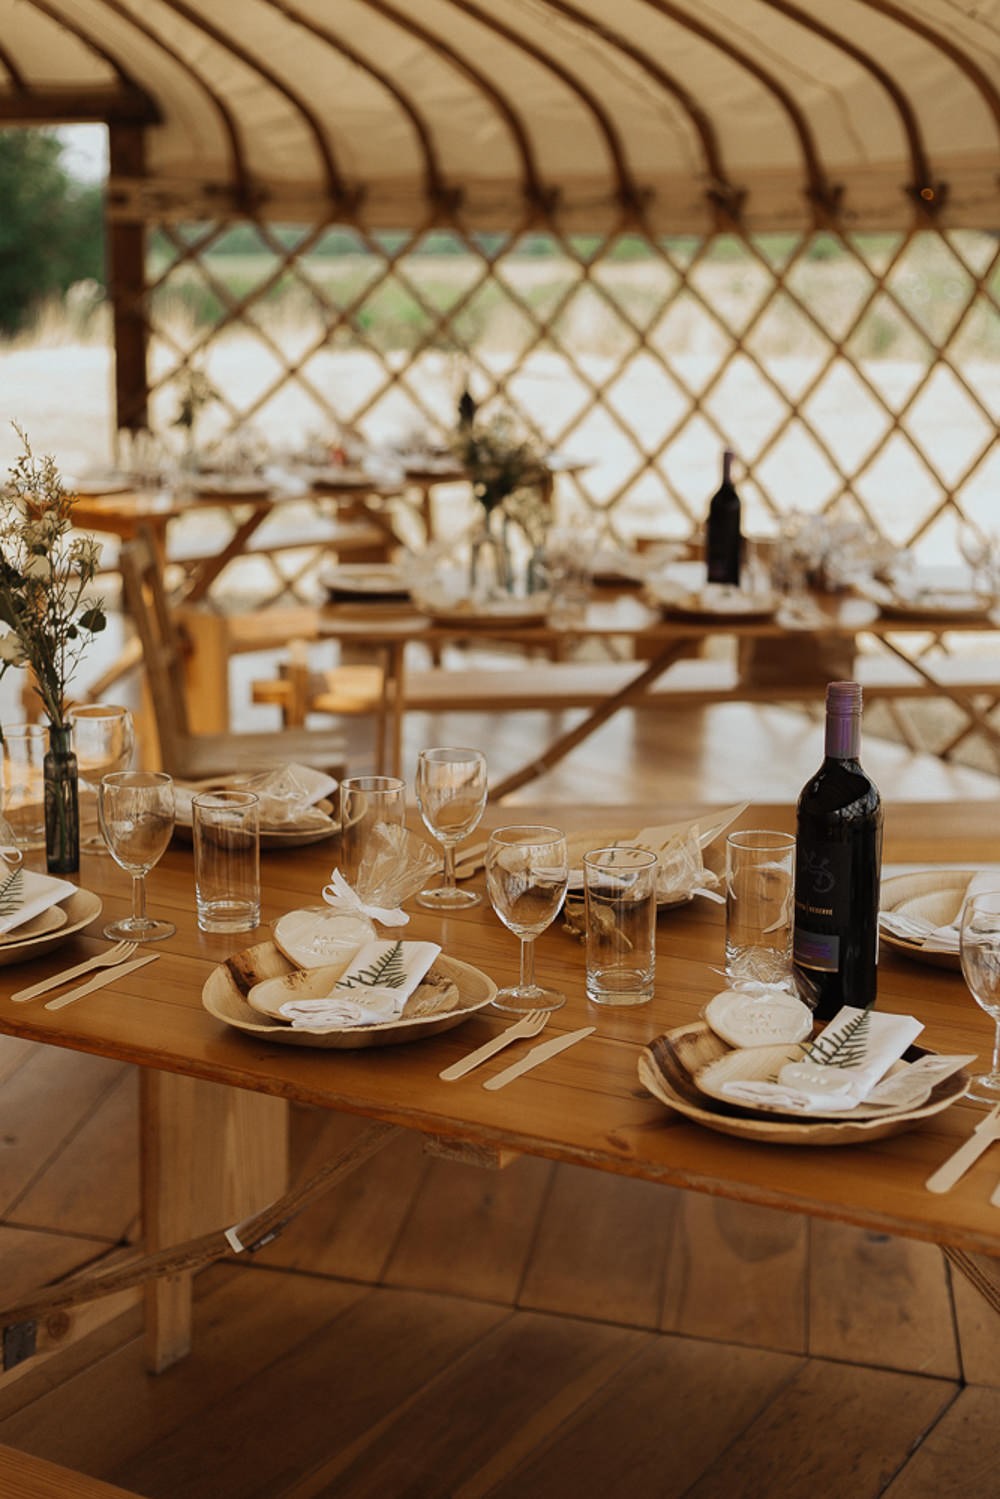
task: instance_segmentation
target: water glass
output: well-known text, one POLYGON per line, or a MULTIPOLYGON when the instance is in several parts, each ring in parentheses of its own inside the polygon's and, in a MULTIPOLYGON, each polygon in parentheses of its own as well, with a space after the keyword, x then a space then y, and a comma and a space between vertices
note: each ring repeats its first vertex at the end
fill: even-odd
POLYGON ((2 809, 13 835, 15 846, 23 852, 45 848, 46 844, 44 805, 44 759, 48 744, 48 733, 45 726, 36 723, 4 726, 2 752, 3 800, 2 809))
POLYGON ((98 793, 98 811, 100 827, 110 852, 116 863, 132 877, 132 911, 130 916, 104 926, 104 935, 113 940, 155 941, 172 936, 176 929, 173 923, 148 916, 146 909, 145 877, 166 850, 173 832, 175 816, 174 782, 166 772, 123 771, 103 776, 98 793))
POLYGON ((204 932, 231 933, 251 930, 260 925, 259 797, 254 793, 235 789, 197 794, 192 801, 196 899, 198 926, 204 932))
POLYGON ((514 1014, 558 1009, 566 1003, 565 993, 536 984, 534 973, 534 940, 557 917, 565 898, 568 876, 568 856, 565 836, 560 829, 543 825, 517 825, 496 829, 490 836, 485 859, 486 884, 493 908, 503 924, 520 938, 520 975, 517 984, 499 989, 492 1002, 497 1009, 514 1014))
POLYGON ((371 775, 346 778, 340 782, 340 808, 341 840, 339 868, 345 879, 354 884, 365 852, 373 830, 378 824, 404 826, 406 806, 406 782, 396 777, 371 775))
MULTIPOLYGON (((94 793, 96 818, 96 793, 104 776, 127 769, 131 761, 135 743, 133 720, 128 709, 122 706, 99 703, 81 705, 70 710, 68 717, 72 730, 72 744, 77 758, 79 787, 94 793)), ((93 831, 82 840, 82 845, 87 852, 105 853, 107 849, 95 821, 93 831)))
POLYGON ((964 979, 975 1001, 994 1020, 994 1032, 991 1068, 989 1072, 974 1075, 967 1096, 971 1099, 991 1105, 1000 1104, 1000 889, 990 891, 980 891, 966 901, 961 915, 959 946, 961 967, 964 979))
POLYGON ((783 832, 755 829, 731 833, 726 839, 726 915, 725 966, 728 977, 763 982, 779 982, 790 973, 792 956, 795 837, 783 832))
POLYGON ((425 825, 444 849, 444 866, 442 883, 439 887, 423 890, 417 896, 417 903, 432 910, 455 911, 479 905, 481 898, 476 892, 457 888, 455 871, 455 847, 478 825, 485 809, 488 790, 486 757, 481 751, 464 748, 436 747, 421 751, 418 757, 415 785, 418 806, 425 825))
POLYGON ((657 855, 650 850, 607 846, 586 852, 583 863, 586 924, 586 992, 593 1003, 611 1006, 628 1006, 646 1003, 653 998, 655 969, 657 855))

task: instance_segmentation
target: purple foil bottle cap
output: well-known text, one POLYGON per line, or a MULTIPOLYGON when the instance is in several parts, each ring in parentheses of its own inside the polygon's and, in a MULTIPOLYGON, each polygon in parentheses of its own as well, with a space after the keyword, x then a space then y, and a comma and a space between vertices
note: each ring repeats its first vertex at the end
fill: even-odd
POLYGON ((826 698, 826 754, 839 758, 857 758, 860 750, 860 721, 862 705, 862 686, 850 680, 828 683, 826 698))
POLYGON ((827 711, 843 715, 847 715, 862 711, 862 684, 852 681, 838 681, 829 683, 827 687, 826 702, 827 711))

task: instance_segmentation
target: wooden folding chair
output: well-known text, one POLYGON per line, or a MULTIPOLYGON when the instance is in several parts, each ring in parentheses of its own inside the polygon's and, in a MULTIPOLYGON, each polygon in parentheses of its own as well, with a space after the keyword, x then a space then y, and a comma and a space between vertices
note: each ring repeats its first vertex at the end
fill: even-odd
POLYGON ((148 690, 156 726, 162 767, 177 779, 196 780, 241 771, 266 769, 278 762, 296 761, 339 776, 344 770, 345 740, 337 729, 283 729, 262 733, 225 732, 208 734, 191 731, 184 677, 185 643, 169 604, 155 550, 146 535, 122 545, 119 561, 125 601, 142 645, 148 690))

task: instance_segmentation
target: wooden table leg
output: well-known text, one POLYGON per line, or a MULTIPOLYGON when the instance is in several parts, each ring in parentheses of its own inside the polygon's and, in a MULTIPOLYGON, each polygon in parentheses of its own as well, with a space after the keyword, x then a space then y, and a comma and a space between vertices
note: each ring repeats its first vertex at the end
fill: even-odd
POLYGON ((688 650, 691 641, 683 639, 668 643, 643 670, 617 692, 611 694, 585 716, 577 725, 552 741, 543 753, 490 789, 489 802, 499 801, 549 770, 618 711, 638 701, 655 681, 688 650))
MULTIPOLYGON (((144 1068, 141 1073, 140 1116, 143 1220, 147 1252, 157 1250, 215 1228, 231 1226, 264 1207, 286 1189, 288 1178, 288 1110, 285 1100, 144 1068)), ((158 1373, 186 1355, 191 1346, 192 1276, 186 1273, 150 1283, 146 1292, 147 1367, 158 1373)))

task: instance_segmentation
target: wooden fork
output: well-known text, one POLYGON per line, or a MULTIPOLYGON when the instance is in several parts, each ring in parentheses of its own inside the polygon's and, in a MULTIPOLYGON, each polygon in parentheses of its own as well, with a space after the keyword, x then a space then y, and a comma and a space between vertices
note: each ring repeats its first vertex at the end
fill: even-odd
POLYGON ((138 951, 138 943, 131 941, 120 941, 104 952, 70 969, 57 974, 28 988, 11 995, 11 1000, 16 1003, 22 1003, 35 998, 83 974, 99 968, 114 966, 132 957, 138 951))
POLYGON ((441 1080, 451 1081, 462 1077, 514 1041, 533 1037, 542 1031, 552 1012, 540 1010, 530 1012, 472 1053, 439 1073, 441 1080))

